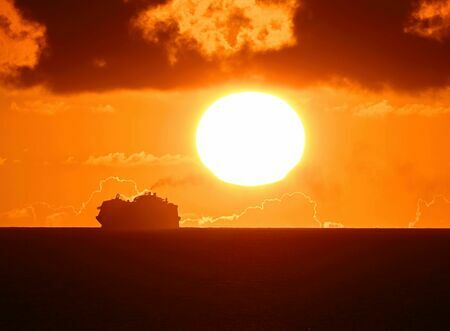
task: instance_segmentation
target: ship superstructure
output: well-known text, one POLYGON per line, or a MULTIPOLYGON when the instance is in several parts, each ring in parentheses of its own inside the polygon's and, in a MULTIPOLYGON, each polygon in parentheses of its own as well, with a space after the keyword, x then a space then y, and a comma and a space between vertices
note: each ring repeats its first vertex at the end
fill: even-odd
POLYGON ((178 206, 162 198, 151 192, 147 192, 136 197, 131 201, 122 199, 119 194, 113 199, 104 201, 99 208, 99 213, 96 218, 102 226, 102 228, 109 229, 134 230, 169 229, 177 229, 179 226, 178 206))

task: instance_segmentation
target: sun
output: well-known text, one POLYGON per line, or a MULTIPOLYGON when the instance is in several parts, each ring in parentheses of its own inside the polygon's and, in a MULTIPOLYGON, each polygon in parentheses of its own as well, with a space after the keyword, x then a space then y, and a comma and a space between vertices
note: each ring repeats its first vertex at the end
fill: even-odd
POLYGON ((228 183, 245 186, 253 186, 269 184, 279 181, 285 177, 300 161, 303 153, 305 142, 304 128, 296 111, 284 100, 269 94, 257 92, 243 92, 229 95, 218 100, 210 106, 203 115, 197 128, 196 139, 198 153, 201 160, 218 178, 228 183))

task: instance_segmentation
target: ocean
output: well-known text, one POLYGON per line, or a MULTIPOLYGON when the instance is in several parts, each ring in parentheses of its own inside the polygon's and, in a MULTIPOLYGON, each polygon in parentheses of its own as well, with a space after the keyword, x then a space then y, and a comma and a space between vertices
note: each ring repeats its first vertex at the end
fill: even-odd
POLYGON ((106 232, 100 229, 0 228, 0 329, 19 329, 210 330, 450 330, 450 230, 404 229, 186 229, 140 233, 106 232))

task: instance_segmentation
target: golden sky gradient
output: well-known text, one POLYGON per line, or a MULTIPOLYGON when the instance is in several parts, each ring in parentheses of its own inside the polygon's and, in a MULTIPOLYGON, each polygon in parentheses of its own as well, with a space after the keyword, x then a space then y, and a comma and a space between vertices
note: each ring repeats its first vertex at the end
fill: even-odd
POLYGON ((0 196, 0 226, 96 226, 96 207, 119 192, 129 197, 148 188, 178 204, 183 226, 213 226, 274 227, 281 226, 334 227, 450 227, 450 1, 378 1, 255 1, 172 0, 161 2, 131 0, 87 2, 63 1, 0 0, 0 196), (217 99, 230 93, 249 90, 273 94, 287 101, 301 116, 306 132, 306 144, 302 161, 282 182, 260 187, 240 187, 221 182, 200 163, 195 146, 195 131, 202 113, 217 99))

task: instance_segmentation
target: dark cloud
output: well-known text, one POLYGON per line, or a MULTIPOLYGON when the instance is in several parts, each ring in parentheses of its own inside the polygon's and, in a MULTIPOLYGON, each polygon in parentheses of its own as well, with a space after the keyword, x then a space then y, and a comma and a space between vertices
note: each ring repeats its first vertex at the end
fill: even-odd
POLYGON ((47 47, 38 65, 33 68, 24 68, 15 83, 22 86, 45 84, 54 90, 63 92, 149 87, 162 89, 180 87, 189 87, 215 83, 229 79, 248 81, 257 77, 263 77, 271 82, 297 86, 343 78, 351 80, 370 88, 378 88, 387 85, 397 89, 412 90, 448 86, 450 73, 450 39, 437 40, 406 32, 417 6, 416 0, 369 0, 359 1, 337 0, 302 0, 294 17, 295 38, 296 43, 280 49, 254 52, 251 47, 240 46, 239 51, 226 59, 206 58, 194 47, 186 45, 185 49, 177 48, 177 61, 171 63, 168 48, 175 32, 165 29, 159 33, 156 42, 147 41, 133 26, 132 21, 158 2, 113 0, 93 1, 68 0, 60 1, 46 1, 16 0, 17 5, 29 18, 44 25, 47 30, 47 47))
POLYGON ((406 0, 371 0, 359 1, 337 0, 310 0, 303 2, 296 20, 297 47, 260 58, 258 63, 272 69, 271 76, 275 79, 295 83, 308 83, 333 79, 341 77, 356 81, 370 88, 379 88, 387 85, 399 89, 416 89, 438 87, 448 84, 450 72, 450 42, 438 42, 405 33, 404 27, 414 7, 414 1, 406 0), (290 68, 286 71, 286 62, 290 68))
POLYGON ((13 82, 19 85, 24 86, 43 84, 58 92, 64 92, 146 87, 167 88, 177 85, 199 84, 207 76, 210 65, 206 64, 195 54, 182 56, 183 63, 175 66, 169 64, 164 46, 145 42, 130 28, 130 20, 144 7, 140 1, 125 3, 121 0, 85 1, 74 0, 44 1, 21 0, 16 3, 23 11, 47 27, 47 47, 38 66, 32 70, 22 69, 20 78, 13 82))

